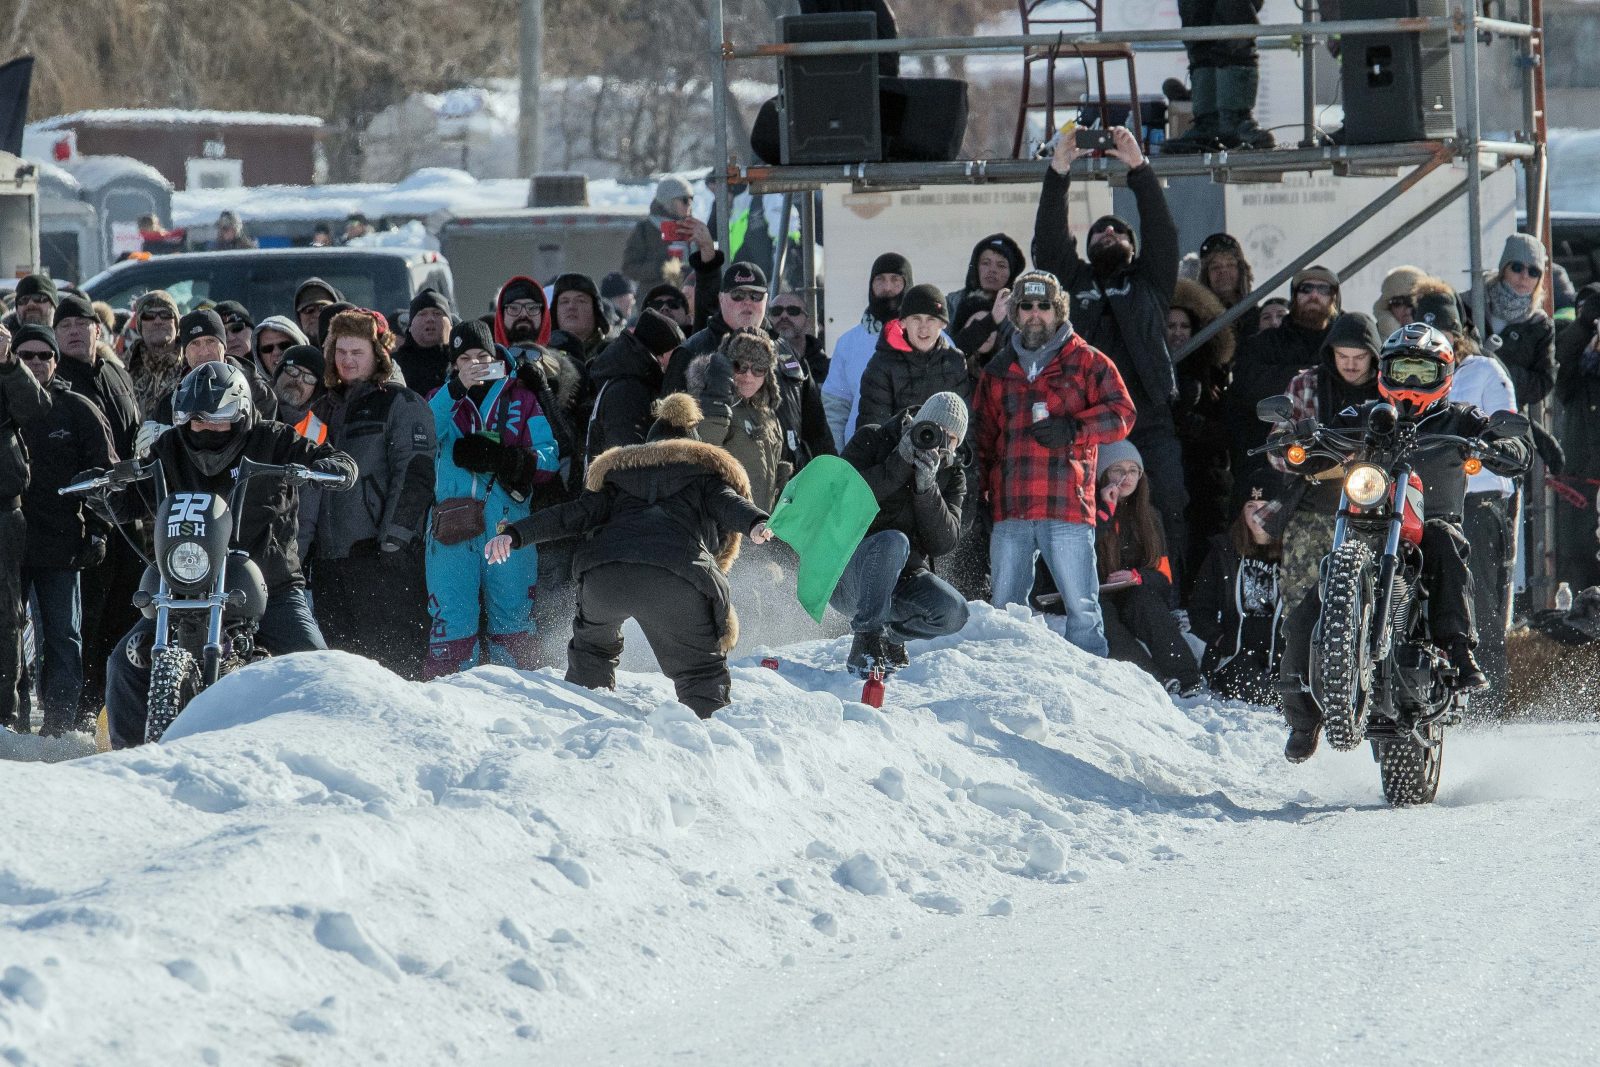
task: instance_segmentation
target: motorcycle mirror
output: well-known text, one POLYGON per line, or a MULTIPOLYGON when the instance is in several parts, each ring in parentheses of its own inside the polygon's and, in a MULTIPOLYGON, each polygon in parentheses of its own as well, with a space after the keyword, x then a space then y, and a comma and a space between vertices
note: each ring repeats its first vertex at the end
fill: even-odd
POLYGON ((1531 423, 1525 415, 1511 411, 1499 411, 1490 416, 1487 428, 1494 431, 1498 436, 1525 436, 1531 431, 1531 423))
POLYGON ((1387 403, 1380 403, 1372 406, 1368 413, 1368 428, 1375 433, 1385 435, 1393 432, 1398 420, 1398 413, 1394 405, 1387 403))
POLYGON ((1293 401, 1286 395, 1275 395, 1260 400, 1256 406, 1256 413, 1259 420, 1269 423, 1291 422, 1293 413, 1293 401))

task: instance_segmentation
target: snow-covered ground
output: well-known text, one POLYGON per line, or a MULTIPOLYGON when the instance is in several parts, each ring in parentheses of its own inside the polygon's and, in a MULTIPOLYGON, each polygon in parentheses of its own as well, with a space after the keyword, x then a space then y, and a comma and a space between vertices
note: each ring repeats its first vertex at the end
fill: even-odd
POLYGON ((614 695, 494 667, 419 686, 339 652, 289 657, 225 678, 179 720, 163 746, 60 763, 0 763, 8 820, 0 856, 0 1055, 17 1064, 759 1062, 1588 1062, 1596 1054, 1593 818, 1600 733, 1584 725, 1459 732, 1451 738, 1439 807, 1389 811, 1366 753, 1324 754, 1298 770, 1283 763, 1278 718, 1263 709, 1171 700, 1135 668, 1082 656, 1040 625, 979 606, 963 635, 918 646, 880 713, 855 702, 859 685, 836 672, 845 639, 784 647, 779 672, 758 667, 760 652, 735 666, 735 704, 704 725, 675 703, 658 675, 624 674, 614 695))

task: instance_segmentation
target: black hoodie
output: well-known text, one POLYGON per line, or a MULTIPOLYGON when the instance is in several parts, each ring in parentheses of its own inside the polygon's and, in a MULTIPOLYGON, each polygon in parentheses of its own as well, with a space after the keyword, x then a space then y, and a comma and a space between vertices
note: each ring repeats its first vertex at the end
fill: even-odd
POLYGON ((1009 275, 1003 287, 1008 287, 1025 268, 1026 262, 1022 251, 1016 241, 1004 233, 995 233, 982 238, 974 247, 970 257, 963 288, 947 295, 946 303, 951 315, 951 323, 956 328, 964 325, 967 318, 978 309, 976 304, 971 310, 963 308, 963 301, 970 296, 985 296, 992 307, 994 294, 987 294, 979 287, 978 264, 983 251, 994 251, 1003 255, 1009 264, 1009 275))

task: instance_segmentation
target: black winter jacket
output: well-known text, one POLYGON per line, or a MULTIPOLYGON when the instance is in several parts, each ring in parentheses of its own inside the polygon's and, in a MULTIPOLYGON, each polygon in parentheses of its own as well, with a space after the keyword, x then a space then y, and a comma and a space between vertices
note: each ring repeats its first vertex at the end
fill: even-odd
POLYGON ((1554 395, 1559 407, 1555 422, 1556 435, 1567 456, 1566 473, 1577 477, 1592 478, 1600 477, 1600 356, 1586 362, 1588 344, 1597 335, 1594 318, 1581 315, 1563 328, 1556 345, 1559 368, 1554 395))
MULTIPOLYGON (((297 537, 300 501, 299 489, 280 479, 263 477, 250 480, 240 514, 234 515, 237 533, 234 541, 261 567, 270 595, 305 586, 297 537)), ((345 478, 339 489, 319 488, 318 493, 346 490, 355 484, 358 469, 352 457, 327 445, 314 444, 283 423, 256 420, 251 427, 241 456, 266 464, 300 464, 345 478)), ((162 433, 151 446, 151 457, 161 462, 169 492, 232 493, 233 481, 230 471, 208 476, 195 465, 185 439, 184 429, 162 433)), ((159 501, 152 499, 152 484, 148 479, 109 497, 106 518, 124 523, 151 515, 159 501)))
POLYGON ((113 447, 119 457, 132 457, 133 443, 141 424, 142 416, 134 391, 131 377, 121 362, 114 356, 97 353, 93 364, 64 355, 57 362, 56 377, 66 382, 74 392, 89 399, 98 406, 110 429, 113 447))
POLYGON ((55 377, 46 388, 52 401, 48 412, 27 424, 22 431, 33 459, 30 485, 24 495, 23 505, 28 531, 24 564, 31 567, 78 568, 89 563, 83 558, 93 536, 103 538, 109 532, 101 519, 88 511, 81 496, 62 497, 57 490, 73 481, 75 475, 86 470, 109 468, 117 459, 106 420, 93 402, 74 393, 68 383, 55 377))
POLYGON ((448 344, 426 347, 418 345, 408 332, 403 343, 391 353, 394 364, 399 367, 406 386, 423 398, 429 398, 433 392, 443 385, 450 372, 452 364, 448 344))
POLYGON ((896 319, 879 333, 875 351, 863 371, 858 388, 859 406, 858 425, 883 425, 908 407, 918 407, 933 394, 943 391, 955 392, 970 404, 975 381, 964 355, 941 335, 928 353, 918 353, 910 348, 896 319))
POLYGON ((1165 341, 1165 319, 1176 283, 1179 257, 1178 232, 1156 175, 1147 163, 1127 173, 1127 187, 1134 195, 1140 221, 1136 256, 1129 267, 1112 278, 1097 282, 1089 263, 1079 255, 1076 240, 1068 230, 1067 199, 1070 179, 1047 168, 1036 216, 1032 253, 1035 268, 1055 274, 1069 295, 1071 323, 1085 341, 1111 358, 1125 381, 1138 411, 1135 432, 1171 424, 1171 406, 1177 394, 1174 366, 1165 341))
POLYGON ((650 407, 661 394, 663 373, 658 361, 631 331, 625 331, 592 362, 589 373, 598 393, 587 429, 585 460, 590 462, 611 446, 643 444, 653 418, 650 407))
POLYGON ((962 289, 946 294, 946 304, 952 326, 963 325, 979 305, 985 303, 992 306, 993 294, 984 293, 979 286, 978 265, 984 251, 995 251, 1006 258, 1009 269, 1009 277, 1005 284, 1008 288, 1025 268, 1026 262, 1022 250, 1013 238, 1002 232, 988 235, 976 243, 971 253, 962 289), (971 308, 964 308, 963 304, 970 295, 975 298, 971 308))
POLYGON ((737 624, 725 575, 737 557, 742 537, 769 516, 749 501, 749 481, 742 468, 724 450, 693 440, 667 440, 616 449, 599 458, 588 470, 585 492, 574 501, 539 511, 505 528, 515 547, 577 536, 584 537, 572 556, 573 577, 614 561, 659 566, 692 584, 709 600, 725 652, 737 642, 737 624))
POLYGON ((1283 604, 1279 584, 1281 563, 1258 560, 1245 561, 1236 550, 1228 533, 1212 536, 1209 551, 1196 578, 1188 605, 1192 632, 1208 645, 1202 665, 1208 675, 1224 669, 1240 653, 1255 653, 1262 668, 1274 668, 1281 652, 1283 604))
POLYGON ((0 510, 9 510, 17 505, 30 480, 30 463, 29 452, 23 436, 23 427, 47 414, 51 406, 52 399, 29 370, 13 354, 9 361, 0 365, 0 510))
POLYGON ((868 535, 890 529, 905 533, 911 543, 911 551, 901 577, 930 570, 935 559, 954 550, 960 537, 962 512, 966 495, 966 477, 959 464, 943 468, 936 477, 936 491, 916 492, 913 467, 897 453, 899 444, 913 417, 907 412, 878 425, 862 425, 846 447, 842 457, 858 471, 873 491, 881 509, 868 530, 868 535))
POLYGON ((1242 480, 1246 473, 1264 468, 1268 462, 1264 456, 1248 457, 1247 452, 1266 443, 1270 427, 1256 417, 1256 405, 1261 399, 1285 393, 1290 383, 1301 371, 1316 366, 1321 362, 1323 346, 1329 330, 1311 330, 1286 319, 1279 327, 1255 334, 1244 343, 1233 364, 1233 380, 1228 390, 1225 408, 1232 431, 1232 465, 1236 481, 1242 480))
POLYGON ((1554 325, 1544 311, 1536 310, 1528 320, 1507 325, 1500 334, 1501 346, 1494 354, 1504 367, 1513 385, 1514 395, 1519 409, 1544 400, 1555 386, 1557 371, 1554 325))

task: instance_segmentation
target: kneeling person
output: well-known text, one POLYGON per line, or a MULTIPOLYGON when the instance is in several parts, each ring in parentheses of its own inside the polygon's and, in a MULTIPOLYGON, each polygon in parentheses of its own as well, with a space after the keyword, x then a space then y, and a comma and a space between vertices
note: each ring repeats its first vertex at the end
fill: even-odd
POLYGON ((965 625, 968 615, 967 602, 957 590, 930 570, 933 560, 952 551, 959 540, 966 481, 955 452, 967 434, 968 408, 958 393, 942 392, 930 396, 913 414, 910 409, 882 424, 861 427, 846 447, 842 457, 856 468, 874 492, 880 511, 854 554, 829 601, 835 609, 851 617, 854 637, 846 668, 861 677, 875 670, 892 671, 910 662, 903 642, 955 633, 965 625), (918 440, 925 434, 934 444, 918 440))
POLYGON ((674 681, 678 699, 704 719, 729 703, 731 684, 726 655, 737 642, 738 628, 725 575, 737 557, 742 535, 761 545, 771 538, 766 513, 750 502, 750 480, 741 466, 724 450, 691 438, 702 417, 697 403, 685 394, 664 398, 644 444, 608 448, 590 464, 583 494, 574 501, 539 511, 507 526, 486 544, 485 556, 491 564, 503 563, 514 549, 573 536, 584 536, 573 557, 573 571, 579 582, 577 615, 568 649, 567 681, 593 689, 614 689, 616 668, 623 648, 622 625, 629 618, 636 619, 664 672, 674 681))

